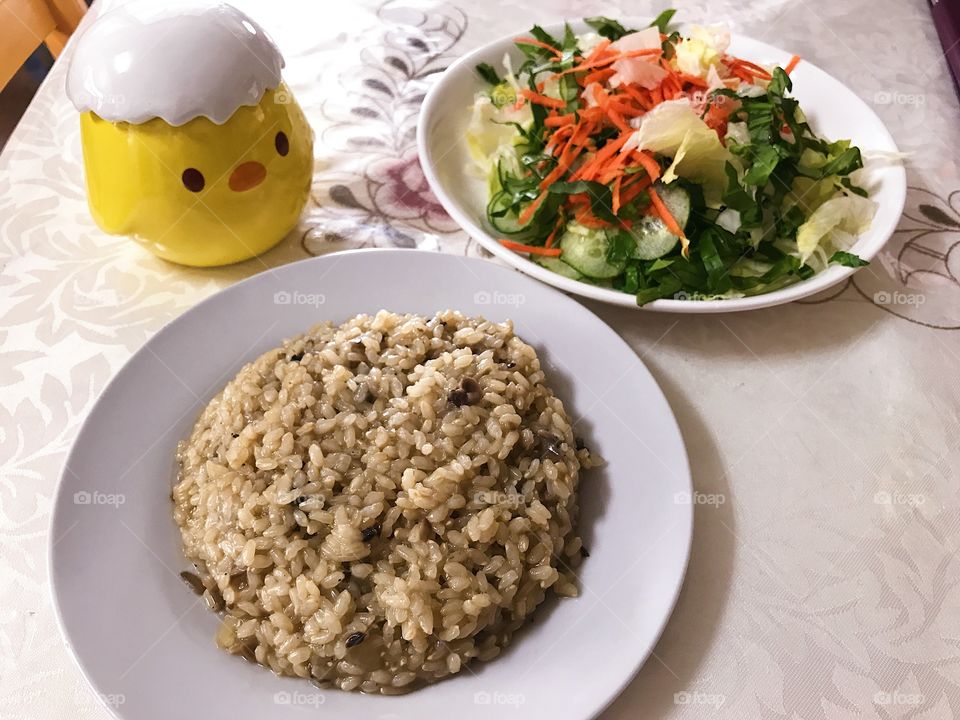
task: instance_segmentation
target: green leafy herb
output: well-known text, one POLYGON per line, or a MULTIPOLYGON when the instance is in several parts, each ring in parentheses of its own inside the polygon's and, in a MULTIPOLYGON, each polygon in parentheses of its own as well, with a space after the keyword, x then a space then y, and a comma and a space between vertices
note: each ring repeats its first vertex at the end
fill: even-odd
POLYGON ((861 197, 867 197, 868 193, 865 189, 853 184, 849 177, 843 177, 840 181, 841 186, 852 193, 861 197))
POLYGON ((598 34, 612 41, 618 40, 625 35, 629 34, 634 31, 628 29, 618 22, 609 18, 601 16, 597 16, 583 19, 585 23, 596 30, 598 34))
POLYGON ((561 43, 538 25, 534 25, 530 32, 531 32, 532 37, 539 41, 557 49, 561 49, 561 43))
POLYGON ((861 267, 869 265, 869 261, 864 260, 855 254, 843 251, 837 251, 831 256, 830 261, 832 263, 836 263, 843 266, 854 268, 861 267))
POLYGON ((847 175, 852 172, 863 167, 862 158, 859 148, 855 147, 848 147, 837 155, 833 157, 820 169, 819 178, 823 178, 833 175, 847 175))
POLYGON ((639 290, 636 295, 637 304, 641 306, 658 299, 665 298, 677 295, 683 286, 680 280, 676 276, 667 275, 655 286, 639 290))
POLYGON ((476 72, 488 83, 495 86, 503 82, 493 67, 487 63, 480 63, 475 66, 476 72))
MULTIPOLYGON (((607 233, 609 243, 608 247, 607 260, 613 264, 622 263, 630 258, 636 246, 636 242, 632 236, 626 231, 618 231, 620 232, 607 233)), ((632 292, 637 292, 635 288, 632 292)))
POLYGON ((727 188, 722 198, 725 205, 739 212, 741 221, 741 227, 746 229, 759 227, 762 219, 762 212, 760 206, 753 193, 741 185, 736 168, 728 162, 725 168, 728 181, 727 188))
POLYGON ((640 280, 639 267, 635 264, 628 264, 625 268, 623 276, 623 283, 618 289, 629 294, 634 294, 638 292, 640 284, 640 280))
POLYGON ((749 185, 760 186, 765 186, 782 156, 778 145, 759 145, 752 154, 752 164, 743 179, 744 183, 749 185))
POLYGON ((776 67, 773 72, 772 76, 767 88, 767 91, 769 95, 781 98, 788 92, 792 90, 792 81, 782 68, 776 67))
POLYGON ((663 11, 650 23, 649 27, 657 27, 660 33, 666 34, 668 26, 677 11, 671 8, 663 11))
POLYGON ((676 53, 676 45, 680 42, 681 38, 678 32, 674 31, 668 35, 662 42, 661 46, 664 59, 668 60, 673 59, 676 53))

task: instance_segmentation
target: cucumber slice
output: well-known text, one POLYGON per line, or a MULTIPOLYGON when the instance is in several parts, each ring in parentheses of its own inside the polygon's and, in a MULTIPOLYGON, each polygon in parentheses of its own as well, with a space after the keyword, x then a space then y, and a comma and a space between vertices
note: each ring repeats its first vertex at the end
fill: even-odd
POLYGON ((488 205, 487 212, 487 219, 490 224, 497 232, 511 237, 522 242, 529 233, 529 229, 520 224, 519 220, 515 213, 509 210, 511 202, 510 196, 502 190, 493 195, 488 205))
POLYGON ((560 240, 560 247, 562 251, 561 260, 588 277, 597 279, 610 278, 614 277, 623 271, 626 261, 619 263, 610 263, 607 258, 610 242, 604 231, 584 227, 575 223, 570 223, 560 240))
MULTIPOLYGON (((671 233, 660 218, 647 216, 634 226, 631 232, 637 243, 632 257, 643 260, 651 260, 664 256, 673 250, 679 241, 679 237, 671 233)), ((689 218, 691 203, 689 194, 678 185, 664 185, 659 183, 654 187, 664 204, 677 221, 683 229, 689 218)))
POLYGON ((655 188, 657 192, 670 212, 677 221, 681 228, 685 228, 688 220, 691 208, 691 200, 688 192, 681 187, 676 183, 668 185, 657 183, 655 188))
POLYGON ((578 271, 558 257, 540 256, 535 256, 534 261, 543 267, 557 274, 570 279, 581 280, 584 276, 578 271))
POLYGON ((679 242, 679 237, 670 232, 660 218, 646 216, 631 229, 630 234, 634 237, 636 244, 632 254, 634 258, 642 260, 651 260, 662 257, 672 251, 679 242))

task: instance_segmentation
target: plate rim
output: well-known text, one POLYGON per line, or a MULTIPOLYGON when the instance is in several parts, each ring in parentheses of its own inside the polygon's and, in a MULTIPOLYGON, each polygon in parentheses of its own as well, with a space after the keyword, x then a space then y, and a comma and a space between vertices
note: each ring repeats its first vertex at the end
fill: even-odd
MULTIPOLYGON (((421 167, 430 188, 443 208, 466 233, 489 252, 520 271, 564 291, 610 304, 651 312, 694 314, 709 314, 755 310, 793 302, 826 290, 851 277, 858 269, 833 264, 811 277, 771 292, 753 296, 720 300, 697 300, 659 299, 638 307, 633 295, 563 277, 519 256, 497 243, 485 229, 457 207, 436 172, 427 129, 431 116, 440 114, 440 98, 447 84, 469 64, 495 47, 512 40, 527 30, 502 35, 461 55, 444 70, 439 80, 430 87, 418 112, 416 144, 421 167)), ((886 245, 896 230, 905 208, 907 191, 906 168, 901 164, 887 169, 895 170, 893 191, 897 194, 892 204, 896 205, 896 221, 876 239, 874 248, 858 253, 868 261, 872 260, 886 245)), ((811 67, 842 87, 853 101, 875 119, 891 149, 884 152, 900 152, 896 142, 886 125, 867 103, 847 85, 804 57, 803 64, 811 67)), ((774 54, 789 56, 787 51, 745 34, 731 31, 732 38, 754 44, 774 54)), ((565 22, 581 29, 586 25, 581 18, 543 24, 547 32, 561 31, 565 22)), ((627 16, 621 20, 631 24, 648 22, 649 18, 627 16)), ((680 23, 681 28, 689 27, 690 23, 680 23)))
MULTIPOLYGON (((97 697, 97 703, 118 720, 137 720, 133 716, 122 714, 122 707, 110 705, 88 671, 89 658, 85 661, 81 656, 64 619, 61 604, 63 589, 59 590, 54 558, 60 539, 54 536, 67 504, 63 499, 71 463, 80 451, 82 437, 91 425, 91 421, 105 403, 109 392, 123 374, 137 362, 151 354, 153 344, 161 337, 176 333, 188 315, 198 312, 227 294, 243 292, 254 285, 261 277, 279 273, 295 266, 318 264, 346 255, 398 255, 419 254, 445 258, 451 261, 483 264, 497 272, 512 273, 518 271, 485 258, 456 256, 448 253, 416 249, 390 248, 355 248, 302 259, 276 267, 269 268, 219 289, 186 309, 163 325, 135 350, 112 374, 81 421, 62 463, 51 499, 51 510, 48 522, 45 559, 47 564, 48 590, 59 634, 74 664, 79 670, 87 687, 97 697)), ((682 504, 681 519, 675 524, 682 547, 682 561, 677 569, 676 579, 663 613, 631 668, 624 667, 623 679, 604 697, 599 698, 595 709, 583 718, 596 718, 616 700, 636 677, 641 668, 648 662, 673 615, 689 569, 692 550, 695 516, 693 503, 682 504)), ((582 302, 523 273, 518 273, 519 282, 533 282, 549 293, 554 293, 577 306, 605 328, 610 337, 610 342, 617 343, 633 356, 660 396, 667 413, 671 432, 679 442, 677 457, 679 476, 686 492, 692 496, 694 488, 689 452, 674 410, 661 386, 642 358, 614 329, 582 302)))

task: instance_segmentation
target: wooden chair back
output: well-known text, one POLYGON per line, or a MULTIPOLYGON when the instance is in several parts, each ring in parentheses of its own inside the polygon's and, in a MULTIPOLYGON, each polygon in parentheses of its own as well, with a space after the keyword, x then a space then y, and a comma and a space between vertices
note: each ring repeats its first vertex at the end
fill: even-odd
POLYGON ((70 36, 75 30, 86 10, 86 6, 82 0, 0 0, 0 90, 4 87, 26 60, 44 42, 54 57, 58 56, 70 36))

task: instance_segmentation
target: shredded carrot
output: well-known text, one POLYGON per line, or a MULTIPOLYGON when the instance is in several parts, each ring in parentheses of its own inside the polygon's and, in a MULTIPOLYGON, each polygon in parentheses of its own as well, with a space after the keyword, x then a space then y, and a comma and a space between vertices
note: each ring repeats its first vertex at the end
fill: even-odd
POLYGON ((603 110, 599 107, 591 107, 579 110, 580 117, 589 122, 597 122, 603 118, 603 110))
POLYGON ((572 135, 574 131, 574 126, 571 124, 562 126, 555 130, 545 148, 547 152, 551 152, 556 147, 569 135, 572 135))
POLYGON ((622 151, 622 147, 625 143, 633 134, 632 128, 630 131, 624 133, 617 142, 617 148, 618 152, 612 156, 609 160, 604 162, 603 167, 599 168, 602 172, 599 177, 599 182, 606 184, 623 173, 623 166, 629 157, 631 153, 622 151))
POLYGON ((659 57, 662 53, 662 48, 646 48, 644 49, 631 50, 620 52, 611 58, 612 61, 628 58, 647 56, 655 56, 659 57))
POLYGON ((596 46, 591 53, 586 59, 586 62, 591 62, 597 59, 605 52, 606 52, 612 41, 607 38, 603 38, 596 46))
POLYGON ((652 181, 656 181, 660 176, 660 166, 651 154, 646 151, 637 151, 636 156, 638 161, 642 166, 652 181))
POLYGON ((623 175, 623 169, 619 167, 614 167, 612 162, 611 166, 603 170, 602 174, 597 177, 597 182, 605 185, 623 175))
POLYGON ((593 82, 602 83, 609 79, 616 72, 611 68, 607 68, 599 70, 590 73, 583 78, 582 83, 585 87, 593 82))
POLYGON ((499 239, 500 244, 507 248, 516 252, 522 252, 539 255, 555 257, 561 255, 561 248, 550 248, 538 246, 533 246, 520 243, 506 239, 499 239))
MULTIPOLYGON (((611 96, 602 88, 597 88, 594 93, 594 97, 599 107, 602 111, 616 127, 622 131, 628 131, 630 127, 621 115, 619 110, 624 108, 613 107, 611 104, 611 96)), ((629 113, 631 108, 626 108, 629 113)))
POLYGON ((581 139, 586 133, 586 122, 582 120, 580 122, 573 125, 573 131, 562 147, 559 153, 554 154, 561 157, 577 143, 581 141, 581 139))
POLYGON ((680 238, 682 247, 681 252, 684 257, 688 257, 689 253, 689 242, 680 226, 654 189, 651 186, 647 191, 651 201, 651 206, 655 210, 669 230, 680 238))
POLYGON ((618 152, 632 135, 632 130, 624 133, 615 140, 611 139, 596 153, 592 159, 580 167, 571 179, 572 180, 582 179, 589 180, 594 178, 597 170, 598 172, 614 154, 618 152))
POLYGON ((629 154, 629 153, 620 152, 613 157, 603 170, 603 174, 599 178, 599 182, 606 184, 617 177, 623 174, 624 170, 623 166, 629 154))
POLYGON ((613 185, 612 192, 612 211, 614 215, 619 213, 621 201, 620 192, 621 194, 622 175, 618 175, 613 185))
POLYGON ((527 224, 544 200, 546 198, 547 192, 543 190, 540 195, 523 210, 518 217, 520 224, 527 224))
POLYGON ((576 214, 575 218, 578 223, 587 227, 596 228, 602 228, 609 227, 610 224, 598 218, 587 208, 583 208, 576 214))
POLYGON ((585 146, 593 129, 591 123, 582 122, 565 145, 559 156, 557 166, 540 182, 540 187, 546 189, 551 184, 559 179, 567 170, 585 146))
POLYGON ((621 85, 622 88, 626 94, 636 101, 642 110, 646 110, 650 108, 650 101, 649 94, 646 90, 635 88, 630 85, 621 85), (646 92, 646 98, 644 95, 646 92))
POLYGON ((677 76, 682 82, 704 89, 708 87, 708 83, 703 79, 697 76, 691 75, 684 73, 679 73, 677 76))
POLYGON ((622 115, 613 107, 611 103, 607 103, 607 113, 614 125, 622 131, 629 132, 631 129, 628 123, 624 119, 622 115))
POLYGON ((635 106, 635 101, 628 95, 619 94, 617 95, 608 95, 607 107, 632 116, 639 111, 635 106))
POLYGON ((532 38, 518 38, 513 41, 517 44, 523 44, 535 46, 551 51, 555 55, 559 57, 562 56, 562 51, 548 44, 532 38))
POLYGON ((611 64, 617 60, 635 57, 659 55, 663 52, 661 48, 650 48, 617 53, 606 57, 584 62, 578 65, 558 73, 557 77, 571 73, 579 72, 611 64))
POLYGON ((793 55, 789 62, 784 69, 785 73, 789 75, 796 67, 799 63, 801 61, 801 57, 798 55, 793 55))
POLYGON ((520 94, 525 98, 531 102, 548 107, 562 109, 566 108, 566 102, 557 98, 552 98, 528 89, 521 89, 520 94))
MULTIPOLYGON (((577 148, 583 146, 571 146, 562 153, 555 168, 541 181, 540 186, 544 191, 552 184, 560 179, 564 173, 568 170, 573 159, 578 153, 577 148)), ((521 214, 521 221, 523 222, 521 214)))
POLYGON ((645 109, 635 97, 625 92, 610 96, 610 101, 615 109, 633 116, 644 113, 645 109))
POLYGON ((559 127, 571 125, 574 121, 575 117, 572 113, 570 114, 560 115, 548 117, 544 120, 544 125, 548 127, 559 127))
POLYGON ((745 68, 750 74, 765 79, 771 79, 770 73, 763 67, 753 62, 738 58, 733 58, 733 61, 737 66, 745 68))
MULTIPOLYGON (((570 177, 570 181, 585 180, 590 180, 593 176, 592 172, 595 167, 597 161, 595 156, 585 161, 578 170, 573 173, 570 177)), ((571 201, 575 203, 574 196, 570 196, 571 201)))
POLYGON ((749 71, 749 70, 738 65, 732 65, 730 68, 730 72, 741 81, 752 84, 754 80, 754 76, 749 71))
POLYGON ((642 192, 651 185, 651 181, 647 175, 637 175, 633 176, 639 180, 631 180, 626 183, 626 186, 621 188, 621 205, 626 206, 642 192))
POLYGON ((564 224, 564 219, 562 214, 559 214, 557 222, 554 228, 548 236, 545 242, 545 247, 550 249, 553 245, 553 242, 558 232, 564 224))

